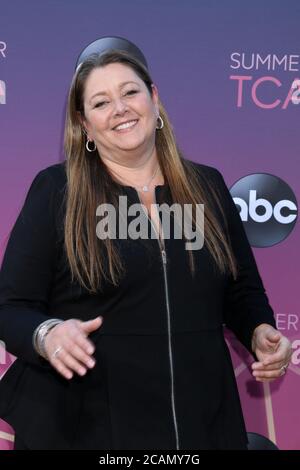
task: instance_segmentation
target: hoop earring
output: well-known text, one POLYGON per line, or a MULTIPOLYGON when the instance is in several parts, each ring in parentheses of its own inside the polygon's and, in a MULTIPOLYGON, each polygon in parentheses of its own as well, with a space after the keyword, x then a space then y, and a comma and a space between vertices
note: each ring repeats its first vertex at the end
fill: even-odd
POLYGON ((95 151, 96 151, 97 148, 95 142, 88 139, 87 138, 86 145, 86 150, 91 153, 95 151), (89 146, 89 143, 92 142, 94 143, 94 147, 92 150, 89 146))
POLYGON ((161 116, 159 115, 157 119, 159 122, 159 127, 157 124, 156 128, 157 130, 161 130, 164 126, 164 122, 161 116))

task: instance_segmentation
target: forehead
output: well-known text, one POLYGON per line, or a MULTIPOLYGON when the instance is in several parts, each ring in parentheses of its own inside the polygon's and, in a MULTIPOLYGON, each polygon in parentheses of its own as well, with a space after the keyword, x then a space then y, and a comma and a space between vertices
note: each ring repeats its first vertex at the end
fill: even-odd
POLYGON ((102 67, 98 67, 91 72, 88 77, 85 84, 85 94, 88 99, 89 94, 90 95, 97 92, 105 92, 116 87, 118 87, 124 82, 129 81, 133 81, 140 84, 143 84, 143 82, 133 69, 128 66, 118 63, 114 63, 102 67))

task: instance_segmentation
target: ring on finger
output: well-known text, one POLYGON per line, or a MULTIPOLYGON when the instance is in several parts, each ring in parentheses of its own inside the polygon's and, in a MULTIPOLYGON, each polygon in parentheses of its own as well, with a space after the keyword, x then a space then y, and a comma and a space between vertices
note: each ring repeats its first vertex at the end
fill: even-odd
POLYGON ((58 346, 52 354, 52 356, 54 359, 58 356, 59 352, 63 349, 62 346, 58 346))
POLYGON ((286 364, 282 366, 280 370, 281 370, 282 374, 285 374, 289 364, 286 364))

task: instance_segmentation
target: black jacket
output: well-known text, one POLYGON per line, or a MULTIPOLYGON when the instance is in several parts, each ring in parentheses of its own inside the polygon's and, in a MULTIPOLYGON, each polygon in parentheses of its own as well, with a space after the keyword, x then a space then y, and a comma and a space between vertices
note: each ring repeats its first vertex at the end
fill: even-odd
MULTIPOLYGON (((0 416, 14 427, 15 431, 31 449, 235 449, 246 447, 246 434, 230 355, 223 336, 223 324, 227 325, 249 350, 253 329, 261 323, 275 324, 272 312, 238 213, 221 175, 213 168, 195 164, 204 187, 209 182, 219 193, 226 216, 225 222, 216 204, 214 210, 224 229, 228 231, 239 267, 238 280, 219 273, 205 245, 201 250, 195 251, 196 276, 191 276, 184 240, 172 239, 165 241, 167 264, 163 262, 158 240, 116 240, 127 272, 117 288, 106 282, 103 292, 92 295, 71 280, 63 245, 64 194, 66 186, 65 163, 51 166, 40 172, 33 181, 23 207, 10 236, 3 262, 0 278, 0 337, 6 344, 7 350, 18 357, 0 382, 0 416), (95 341, 97 365, 83 377, 75 376, 70 382, 63 378, 33 351, 32 334, 37 325, 49 317, 86 320, 103 315, 103 325, 90 337, 95 341)), ((156 202, 171 202, 169 187, 165 185, 156 187, 156 202)), ((131 202, 139 202, 137 192, 130 186, 119 187, 131 202)))

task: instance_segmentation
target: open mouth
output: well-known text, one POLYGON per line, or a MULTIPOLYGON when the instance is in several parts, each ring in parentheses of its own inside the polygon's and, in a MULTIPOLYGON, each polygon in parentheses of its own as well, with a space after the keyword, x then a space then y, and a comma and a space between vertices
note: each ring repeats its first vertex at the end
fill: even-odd
POLYGON ((121 132, 126 132, 132 129, 137 124, 138 120, 131 120, 117 126, 113 128, 114 131, 121 132))

